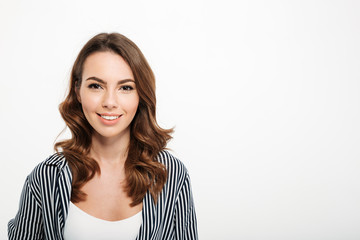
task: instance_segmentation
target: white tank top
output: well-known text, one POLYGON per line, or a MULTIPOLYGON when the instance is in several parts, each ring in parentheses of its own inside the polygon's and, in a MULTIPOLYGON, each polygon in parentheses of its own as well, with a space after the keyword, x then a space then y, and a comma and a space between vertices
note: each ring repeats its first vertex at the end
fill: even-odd
POLYGON ((97 218, 90 215, 85 212, 79 208, 70 201, 68 215, 66 219, 64 229, 64 240, 110 240, 126 239, 130 240, 136 239, 138 233, 142 222, 142 211, 128 218, 122 220, 116 221, 108 221, 97 218))

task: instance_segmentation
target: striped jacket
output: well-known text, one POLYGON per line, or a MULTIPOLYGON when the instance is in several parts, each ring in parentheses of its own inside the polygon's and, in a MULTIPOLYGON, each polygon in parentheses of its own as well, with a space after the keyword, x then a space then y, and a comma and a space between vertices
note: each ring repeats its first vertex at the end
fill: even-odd
MULTIPOLYGON (((20 240, 24 239, 35 240, 40 239, 57 240, 63 239, 63 233, 70 200, 72 176, 69 166, 61 153, 55 153, 43 162, 38 165, 27 178, 22 191, 18 213, 8 224, 8 233, 9 239, 20 240)), ((138 240, 153 239, 198 239, 197 232, 197 223, 190 183, 189 175, 184 165, 167 151, 163 151, 159 153, 158 160, 166 166, 168 173, 168 178, 155 206, 151 195, 148 191, 143 199, 142 222, 137 238, 138 240)))

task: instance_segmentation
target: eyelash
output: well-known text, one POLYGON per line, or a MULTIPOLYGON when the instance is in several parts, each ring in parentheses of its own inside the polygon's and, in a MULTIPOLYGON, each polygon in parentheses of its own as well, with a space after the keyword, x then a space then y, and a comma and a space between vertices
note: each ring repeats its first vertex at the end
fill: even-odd
MULTIPOLYGON (((121 86, 120 89, 121 90, 127 91, 131 91, 135 89, 132 86, 128 85, 123 85, 125 86, 121 86)), ((88 88, 93 89, 102 89, 102 88, 99 84, 93 83, 89 85, 88 88)))
POLYGON ((88 88, 93 89, 98 89, 102 88, 99 84, 93 83, 89 85, 88 88))
POLYGON ((121 86, 120 89, 126 91, 130 91, 134 89, 132 86, 126 85, 125 86, 121 86))

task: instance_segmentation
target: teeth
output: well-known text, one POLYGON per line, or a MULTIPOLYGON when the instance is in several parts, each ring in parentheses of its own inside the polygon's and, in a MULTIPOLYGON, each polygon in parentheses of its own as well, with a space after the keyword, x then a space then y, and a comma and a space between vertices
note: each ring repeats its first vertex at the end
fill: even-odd
POLYGON ((101 117, 107 120, 114 120, 120 117, 118 116, 109 116, 101 115, 101 117))

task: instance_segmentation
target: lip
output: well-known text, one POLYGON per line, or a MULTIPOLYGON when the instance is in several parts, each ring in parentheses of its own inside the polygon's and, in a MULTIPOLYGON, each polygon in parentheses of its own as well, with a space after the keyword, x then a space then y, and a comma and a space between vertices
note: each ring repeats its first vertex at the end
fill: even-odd
POLYGON ((102 116, 100 115, 105 116, 121 116, 122 114, 108 113, 97 113, 97 115, 102 116))
POLYGON ((98 116, 101 122, 106 125, 113 125, 117 123, 120 119, 122 115, 122 114, 106 113, 97 113, 98 116), (111 117, 113 116, 118 118, 115 119, 106 119, 101 116, 107 116, 111 117))

